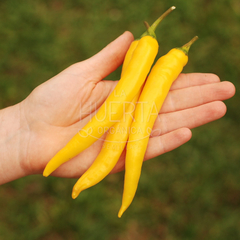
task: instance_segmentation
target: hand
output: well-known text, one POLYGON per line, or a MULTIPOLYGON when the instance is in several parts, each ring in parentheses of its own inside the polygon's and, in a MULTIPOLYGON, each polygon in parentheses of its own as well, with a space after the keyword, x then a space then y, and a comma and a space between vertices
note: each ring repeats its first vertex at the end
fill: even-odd
MULTIPOLYGON (((94 107, 100 107, 107 97, 117 84, 117 81, 110 81, 102 80, 113 71, 120 66, 124 58, 126 52, 133 39, 132 33, 126 32, 101 51, 92 57, 82 62, 76 63, 46 82, 37 87, 24 101, 19 104, 19 110, 24 121, 24 130, 19 158, 20 164, 26 175, 41 173, 49 160, 71 139, 73 135, 83 127, 90 119, 93 109, 92 105, 94 102, 94 107)), ((226 111, 226 106, 222 101, 233 96, 235 92, 234 86, 229 82, 220 82, 219 78, 214 74, 210 74, 190 73, 192 74, 181 74, 172 86, 171 90, 166 99, 154 127, 153 131, 146 154, 145 160, 152 158, 181 146, 191 138, 191 133, 190 129, 207 123, 222 117, 226 111)), ((99 140, 90 147, 71 160, 59 167, 52 175, 63 177, 80 177, 89 167, 100 151, 103 142, 99 140)), ((113 172, 121 171, 124 167, 124 152, 113 170, 113 172)))

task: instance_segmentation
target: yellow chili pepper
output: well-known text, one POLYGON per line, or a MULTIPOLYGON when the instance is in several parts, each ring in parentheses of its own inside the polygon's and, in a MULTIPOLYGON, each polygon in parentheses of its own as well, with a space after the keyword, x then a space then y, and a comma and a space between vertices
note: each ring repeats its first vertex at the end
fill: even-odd
POLYGON ((79 179, 76 183, 73 188, 72 194, 72 198, 75 199, 79 195, 81 191, 86 189, 98 183, 105 177, 109 174, 116 164, 120 157, 126 145, 127 140, 129 135, 130 127, 133 120, 133 114, 135 109, 135 105, 138 99, 142 89, 140 89, 139 93, 135 96, 132 102, 127 104, 127 110, 124 114, 119 122, 114 124, 109 130, 104 141, 102 148, 99 154, 93 163, 90 167, 79 179))
POLYGON ((156 29, 160 22, 171 12, 177 7, 173 6, 172 6, 157 19, 148 29, 148 31, 144 32, 141 36, 140 39, 136 39, 132 42, 125 56, 125 58, 122 67, 121 77, 122 77, 132 57, 134 51, 138 44, 139 40, 144 36, 148 35, 149 33, 149 28, 151 32, 155 32, 156 29))
POLYGON ((124 211, 128 208, 132 201, 136 192, 141 172, 142 164, 147 147, 151 131, 163 103, 167 95, 172 84, 181 72, 183 68, 188 62, 188 52, 191 45, 198 37, 194 37, 191 41, 180 48, 175 48, 171 50, 165 55, 158 60, 152 69, 147 80, 143 90, 140 96, 138 104, 135 111, 135 121, 132 123, 131 128, 137 131, 131 131, 127 145, 127 148, 125 164, 125 169, 124 190, 123 195, 122 204, 117 217, 121 217, 124 211))
POLYGON ((66 146, 59 151, 50 161, 45 168, 43 173, 44 177, 49 175, 62 164, 71 159, 87 148, 100 138, 103 134, 121 118, 123 114, 123 105, 127 102, 131 102, 142 86, 149 72, 158 52, 158 43, 154 36, 148 35, 140 39, 126 70, 124 75, 121 78, 115 88, 93 118, 69 141, 66 146))
POLYGON ((124 61, 122 67, 121 77, 122 77, 132 57, 133 53, 137 46, 139 41, 139 39, 137 39, 133 41, 130 46, 125 56, 124 61))
MULTIPOLYGON (((128 108, 126 114, 125 112, 119 123, 114 124, 109 130, 106 137, 102 148, 99 154, 90 167, 79 179, 73 188, 72 194, 72 198, 76 198, 80 193, 82 191, 100 182, 103 178, 107 176, 116 164, 125 147, 128 138, 133 116, 128 114, 134 112, 135 108, 136 101, 138 100, 141 90, 137 94, 128 108)), ((135 39, 131 44, 129 48, 125 57, 122 69, 121 78, 125 72, 140 39, 135 39)), ((175 7, 171 7, 154 22, 151 27, 151 31, 154 32, 157 26, 175 7)), ((142 37, 147 35, 149 30, 140 36, 142 37)), ((148 30, 151 26, 147 26, 148 30)))

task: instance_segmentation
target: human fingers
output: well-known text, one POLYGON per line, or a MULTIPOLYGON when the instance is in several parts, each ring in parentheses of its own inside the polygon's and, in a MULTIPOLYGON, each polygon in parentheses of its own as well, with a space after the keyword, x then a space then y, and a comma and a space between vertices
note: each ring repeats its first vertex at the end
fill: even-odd
POLYGON ((191 129, 200 126, 218 119, 224 116, 226 112, 226 106, 223 102, 219 101, 215 101, 210 103, 205 104, 192 108, 185 109, 180 111, 172 112, 163 114, 159 114, 155 122, 151 135, 151 137, 153 137, 168 133, 177 129, 185 127, 191 129))
POLYGON ((190 87, 194 86, 198 86, 206 84, 215 83, 216 83, 220 82, 220 78, 215 74, 211 73, 181 73, 178 77, 173 83, 171 87, 171 90, 173 90, 190 87))
MULTIPOLYGON (((218 76, 214 74, 208 73, 190 73, 186 74, 180 74, 177 80, 173 84, 169 93, 169 95, 165 101, 163 106, 161 112, 165 112, 168 111, 169 106, 172 105, 172 108, 178 110, 188 106, 188 105, 185 103, 193 104, 188 107, 193 107, 194 105, 206 101, 225 100, 231 97, 235 94, 235 88, 233 84, 229 82, 222 82, 220 85, 220 80, 218 76), (196 100, 194 101, 187 99, 193 96, 196 100), (184 101, 185 105, 181 106, 184 101), (216 85, 210 85, 214 83, 216 85), (204 98, 206 94, 207 98, 204 98), (174 102, 177 101, 177 103, 174 102)), ((98 109, 114 88, 119 81, 109 81, 103 80, 97 84, 93 91, 96 92, 90 97, 93 98, 92 102, 94 102, 95 109, 98 109), (99 97, 99 92, 102 94, 99 97)))
POLYGON ((209 102, 216 101, 220 100, 220 101, 228 99, 232 97, 235 93, 235 89, 234 85, 230 82, 225 81, 227 82, 222 82, 190 87, 170 91, 164 103, 160 112, 161 113, 172 112, 181 110, 198 106, 209 102))
POLYGON ((171 151, 179 147, 190 140, 192 136, 192 133, 190 129, 183 127, 162 135, 160 136, 154 137, 149 139, 147 150, 145 154, 144 160, 148 160, 150 159, 158 156, 171 151))
MULTIPOLYGON (((166 99, 162 108, 161 113, 168 112, 170 107, 173 109, 169 111, 179 110, 183 109, 187 107, 194 107, 195 105, 204 104, 205 102, 209 102, 219 100, 223 100, 227 99, 231 97, 235 94, 235 88, 233 84, 229 82, 224 82, 220 83, 220 80, 217 75, 213 74, 201 73, 190 73, 188 74, 180 74, 176 81, 178 85, 173 85, 169 94, 166 99)), ((95 108, 98 109, 117 84, 118 81, 100 81, 96 86, 94 90, 95 93, 92 96, 95 108), (98 92, 101 92, 101 96, 99 96, 98 92)))

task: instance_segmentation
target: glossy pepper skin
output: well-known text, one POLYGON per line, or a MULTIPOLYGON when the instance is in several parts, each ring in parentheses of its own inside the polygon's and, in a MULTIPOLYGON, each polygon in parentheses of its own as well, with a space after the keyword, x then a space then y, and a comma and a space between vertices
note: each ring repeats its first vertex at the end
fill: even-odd
POLYGON ((64 148, 61 149, 49 162, 45 168, 43 174, 44 176, 48 176, 62 164, 71 159, 90 146, 100 138, 111 126, 122 117, 124 108, 123 107, 124 103, 131 102, 142 86, 148 74, 158 52, 158 42, 154 37, 147 35, 140 39, 129 63, 124 75, 121 78, 113 91, 106 100, 94 117, 71 139, 64 148), (99 131, 99 129, 103 129, 103 131, 99 131))
POLYGON ((177 49, 177 48, 171 50, 165 55, 158 59, 151 71, 139 99, 139 103, 136 108, 134 116, 135 120, 130 127, 136 129, 136 131, 130 133, 127 148, 125 164, 125 170, 124 189, 122 201, 122 205, 117 216, 121 217, 123 213, 129 206, 133 200, 136 192, 141 172, 142 165, 151 132, 156 119, 164 101, 169 91, 172 84, 182 71, 183 67, 187 64, 188 60, 187 53, 191 44, 198 38, 196 37, 181 48, 177 49))
POLYGON ((109 130, 104 141, 102 148, 99 154, 90 167, 79 179, 76 183, 73 188, 72 194, 72 198, 75 199, 80 193, 82 191, 98 183, 109 174, 116 164, 120 157, 126 145, 129 135, 130 127, 133 120, 133 115, 135 110, 135 106, 140 94, 142 89, 140 89, 139 93, 135 96, 132 102, 127 104, 126 111, 120 120, 120 122, 114 124, 109 130))

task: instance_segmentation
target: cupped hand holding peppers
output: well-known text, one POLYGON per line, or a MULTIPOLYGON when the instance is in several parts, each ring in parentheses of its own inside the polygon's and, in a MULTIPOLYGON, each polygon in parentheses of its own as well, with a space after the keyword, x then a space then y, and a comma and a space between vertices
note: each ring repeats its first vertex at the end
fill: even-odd
MULTIPOLYGON (((177 79, 188 60, 187 56, 190 45, 195 41, 195 38, 181 48, 177 49, 173 49, 167 54, 158 60, 147 79, 143 90, 139 92, 140 88, 143 84, 152 65, 158 51, 158 44, 155 38, 155 34, 149 26, 148 34, 144 35, 138 41, 133 41, 126 55, 120 80, 102 105, 91 119, 50 161, 45 168, 43 175, 48 176, 60 166, 64 163, 75 157, 88 148, 101 138, 114 124, 113 120, 122 122, 124 113, 122 105, 131 101, 138 91, 140 94, 140 101, 146 101, 151 105, 155 104, 156 116, 151 116, 151 110, 153 106, 146 108, 144 113, 140 113, 141 106, 137 108, 131 128, 138 128, 142 130, 140 134, 136 134, 129 133, 129 137, 126 153, 126 169, 124 187, 123 200, 121 208, 118 214, 119 218, 128 207, 132 201, 135 194, 140 176, 142 163, 146 155, 147 147, 150 142, 150 135, 162 105, 170 90, 172 83, 177 79), (111 102, 118 102, 118 107, 111 107, 111 102), (140 114, 143 119, 140 121, 140 114), (104 129, 99 133, 100 128, 104 129)), ((101 146, 99 155, 89 169, 78 181, 74 187, 72 197, 76 198, 81 191, 99 182, 113 169, 121 155, 128 137, 128 133, 122 137, 123 143, 119 143, 123 147, 118 151, 114 150, 112 142, 108 145, 112 148, 108 151, 101 146)), ((108 133, 105 141, 121 139, 117 134, 113 134, 108 133)), ((120 128, 116 124, 116 129, 120 128)), ((125 123, 121 123, 123 127, 125 123)))
MULTIPOLYGON (((105 81, 104 78, 122 64, 126 52, 134 37, 130 32, 126 32, 108 45, 108 46, 91 58, 82 62, 76 63, 34 89, 30 95, 20 103, 5 109, 0 109, 0 132, 1 138, 0 185, 25 176, 42 173, 48 161, 70 140, 72 136, 88 122, 90 118, 89 112, 93 113, 95 108, 100 106, 116 85, 116 81, 105 81), (22 126, 15 130, 18 125, 22 126), (16 115, 19 123, 16 122, 16 115), (97 104, 92 107, 92 103, 97 104)), ((188 74, 181 74, 173 84, 154 125, 144 160, 150 159, 180 146, 191 138, 191 129, 220 118, 226 113, 226 105, 221 101, 231 98, 235 92, 235 86, 229 82, 221 82, 215 74, 197 73, 188 74)), ((59 167, 52 175, 67 178, 78 178, 88 169, 99 153, 103 143, 101 139, 70 161, 59 167)), ((124 167, 125 154, 123 153, 111 173, 122 171, 124 167)))
MULTIPOLYGON (((130 32, 126 32, 111 43, 105 48, 94 56, 84 61, 74 64, 57 75, 39 86, 23 101, 13 106, 0 110, 0 126, 1 144, 0 153, 1 157, 0 168, 0 184, 5 183, 24 176, 35 174, 41 174, 48 161, 70 140, 72 136, 88 122, 91 114, 94 114, 95 108, 99 108, 116 85, 117 81, 108 81, 102 80, 122 64, 125 54, 134 38, 130 32)), ((235 92, 235 86, 229 82, 221 82, 215 74, 195 73, 181 74, 173 84, 154 125, 144 160, 150 159, 180 146, 191 138, 191 129, 215 120, 222 117, 226 111, 226 106, 222 101, 232 97, 235 92)), ((99 153, 105 136, 70 161, 59 167, 52 175, 60 177, 78 178, 88 169, 99 153)), ((122 154, 117 164, 111 172, 115 173, 124 169, 125 154, 122 154)))
MULTIPOLYGON (((126 151, 124 190, 122 204, 121 208, 118 214, 119 218, 132 202, 136 191, 141 172, 141 167, 145 157, 150 140, 151 133, 159 113, 173 83, 181 73, 183 68, 188 61, 188 51, 191 45, 196 39, 196 37, 187 44, 180 48, 173 49, 167 54, 159 59, 153 67, 149 76, 147 76, 158 52, 158 44, 153 27, 154 23, 151 27, 146 23, 148 31, 142 35, 140 39, 132 42, 128 50, 123 63, 121 78, 113 90, 96 112, 90 119, 83 128, 79 130, 67 144, 61 149, 57 153, 48 163, 44 170, 43 175, 48 176, 63 164, 77 156, 96 142, 112 127, 118 128, 125 127, 140 129, 142 131, 135 133, 124 133, 123 135, 107 133, 105 141, 120 141, 120 150, 115 150, 115 145, 111 143, 107 143, 110 147, 109 151, 104 149, 104 145, 100 146, 100 153, 88 170, 83 175, 74 186, 72 196, 75 199, 81 191, 96 184, 112 171, 123 152, 126 143, 128 140, 126 151), (125 118, 124 105, 132 101, 134 106, 138 97, 141 104, 142 102, 150 105, 145 108, 136 104, 136 112, 134 108, 134 120, 130 119, 126 122, 122 121, 125 118), (155 113, 152 117, 152 112, 155 105, 155 113), (111 103, 117 103, 114 108, 111 103), (114 124, 117 120, 119 123, 114 124), (140 89, 144 84, 144 88, 140 89)), ((175 8, 171 7, 165 14, 165 16, 175 8)), ((192 135, 188 130, 188 136, 192 135)), ((160 17, 158 23, 163 19, 160 17)))

